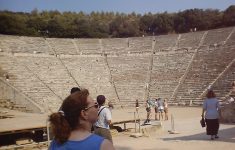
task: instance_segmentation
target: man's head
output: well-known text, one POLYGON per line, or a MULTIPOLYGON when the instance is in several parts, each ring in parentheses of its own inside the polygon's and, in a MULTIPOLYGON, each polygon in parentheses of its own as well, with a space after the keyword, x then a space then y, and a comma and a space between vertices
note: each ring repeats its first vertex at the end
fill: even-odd
POLYGON ((97 102, 100 106, 104 104, 106 99, 104 95, 98 95, 97 98, 97 102))
POLYGON ((80 88, 76 87, 73 87, 70 92, 70 94, 72 94, 78 91, 81 91, 80 88))

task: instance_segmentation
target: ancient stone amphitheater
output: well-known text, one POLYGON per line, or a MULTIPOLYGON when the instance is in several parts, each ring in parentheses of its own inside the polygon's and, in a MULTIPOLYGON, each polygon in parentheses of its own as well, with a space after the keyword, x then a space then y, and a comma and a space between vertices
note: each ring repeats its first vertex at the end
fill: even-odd
POLYGON ((54 111, 58 109, 63 99, 69 94, 71 87, 78 86, 89 89, 94 99, 98 94, 103 94, 117 106, 134 106, 135 99, 139 99, 142 105, 147 98, 168 98, 171 104, 200 104, 209 85, 215 90, 218 97, 222 99, 229 95, 235 95, 231 90, 233 81, 235 80, 235 27, 230 27, 206 31, 148 37, 116 38, 106 39, 66 39, 34 37, 16 36, 0 35, 0 97, 2 106, 31 112, 44 112, 50 110, 54 111), (9 76, 9 81, 6 80, 6 75, 9 76))

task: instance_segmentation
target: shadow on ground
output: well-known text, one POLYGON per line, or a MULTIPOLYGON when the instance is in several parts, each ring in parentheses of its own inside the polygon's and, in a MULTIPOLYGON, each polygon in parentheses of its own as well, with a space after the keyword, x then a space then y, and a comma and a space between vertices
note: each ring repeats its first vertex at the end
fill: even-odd
MULTIPOLYGON (((203 141, 208 140, 210 140, 210 136, 206 135, 206 132, 197 134, 185 136, 179 136, 171 138, 161 138, 165 141, 178 140, 186 141, 197 140, 203 141)), ((230 142, 235 143, 235 127, 233 127, 231 128, 219 130, 219 134, 218 134, 220 138, 218 139, 216 139, 216 141, 225 142, 230 142)))

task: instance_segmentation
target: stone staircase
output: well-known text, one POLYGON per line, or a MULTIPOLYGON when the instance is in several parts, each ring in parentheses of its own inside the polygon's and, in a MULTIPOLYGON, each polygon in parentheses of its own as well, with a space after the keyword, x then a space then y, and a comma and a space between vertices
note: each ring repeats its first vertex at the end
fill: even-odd
POLYGON ((202 37, 205 32, 191 32, 193 33, 188 33, 182 34, 180 40, 179 38, 179 42, 178 47, 181 48, 190 48, 194 49, 197 48, 200 42, 202 37))
POLYGON ((54 48, 56 54, 59 55, 63 54, 66 55, 76 55, 80 53, 76 50, 76 48, 73 43, 72 39, 68 39, 54 38, 48 38, 46 39, 48 43, 48 45, 49 43, 52 48, 53 46, 53 50, 54 48))
POLYGON ((90 91, 91 96, 95 99, 97 95, 101 94, 106 96, 108 101, 109 100, 113 102, 118 101, 118 97, 117 99, 111 80, 110 82, 110 77, 109 70, 105 62, 105 58, 104 57, 99 55, 96 56, 86 55, 77 56, 79 55, 75 56, 69 56, 61 57, 61 59, 66 67, 67 67, 72 76, 74 77, 81 87, 86 88, 90 91))
POLYGON ((203 45, 207 45, 214 46, 223 44, 223 43, 229 35, 231 32, 233 28, 231 27, 229 28, 222 28, 213 30, 209 30, 207 35, 204 41, 203 45))
POLYGON ((138 53, 151 53, 152 51, 152 41, 155 39, 152 37, 131 37, 133 38, 129 38, 127 52, 131 54, 138 53))
POLYGON ((232 92, 232 84, 235 80, 234 77, 235 79, 235 61, 233 61, 231 66, 229 67, 227 71, 222 74, 215 82, 212 86, 212 88, 216 94, 216 96, 221 100, 223 100, 227 97, 225 96, 229 96, 230 92, 231 90, 232 92))
POLYGON ((16 104, 9 99, 0 99, 0 108, 5 108, 9 109, 14 110, 25 112, 32 113, 33 111, 29 109, 25 108, 27 107, 19 104, 16 104))
POLYGON ((166 35, 156 36, 155 38, 156 42, 155 46, 154 50, 155 48, 155 52, 166 51, 171 51, 173 49, 178 47, 175 47, 178 39, 178 35, 177 34, 173 34, 171 35, 166 35))
POLYGON ((235 50, 233 47, 225 47, 213 48, 209 48, 209 46, 207 46, 199 49, 197 54, 192 64, 189 72, 184 82, 179 89, 177 95, 176 100, 179 101, 187 102, 187 103, 191 100, 197 102, 195 101, 200 101, 199 95, 209 86, 234 58, 234 54, 235 50))
POLYGON ((120 103, 128 104, 129 102, 133 102, 137 99, 139 99, 139 101, 144 101, 147 76, 148 74, 150 55, 143 56, 133 55, 129 55, 125 56, 108 56, 108 58, 107 58, 110 68, 113 79, 120 99, 120 103))
POLYGON ((102 39, 103 50, 105 54, 114 54, 119 53, 117 54, 127 53, 128 43, 128 39, 126 38, 108 38, 106 39, 102 39))
POLYGON ((44 38, 38 37, 34 37, 16 36, 6 36, 0 35, 0 45, 1 49, 3 52, 14 53, 26 53, 33 54, 40 53, 49 54, 53 54, 53 51, 51 51, 46 43, 44 38))
POLYGON ((99 39, 74 39, 74 43, 75 43, 78 49, 78 53, 81 54, 86 55, 95 54, 93 55, 102 54, 101 48, 100 41, 99 39))
POLYGON ((27 57, 17 57, 17 60, 29 68, 32 73, 36 74, 41 81, 50 88, 60 100, 62 102, 70 93, 70 89, 73 87, 77 86, 73 79, 68 75, 67 71, 63 66, 59 60, 55 57, 33 57, 29 56, 27 57))
POLYGON ((177 51, 179 52, 161 54, 157 55, 158 54, 154 55, 152 72, 151 76, 150 91, 150 95, 149 93, 150 98, 155 98, 153 99, 160 98, 170 98, 179 82, 180 79, 186 70, 187 66, 193 55, 193 53, 189 52, 181 51, 177 51))
POLYGON ((60 100, 54 95, 52 91, 51 91, 33 74, 28 70, 26 68, 23 64, 19 62, 15 56, 1 56, 0 54, 0 62, 2 70, 3 70, 8 73, 9 77, 9 84, 10 84, 33 100, 34 100, 34 102, 45 108, 49 109, 53 111, 59 108, 60 103, 61 105, 61 100, 60 100))

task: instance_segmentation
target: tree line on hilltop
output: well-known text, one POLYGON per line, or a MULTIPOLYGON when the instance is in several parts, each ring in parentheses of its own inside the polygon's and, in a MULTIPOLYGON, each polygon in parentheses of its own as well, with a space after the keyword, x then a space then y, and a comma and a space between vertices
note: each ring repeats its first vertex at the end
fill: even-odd
POLYGON ((63 38, 97 38, 120 37, 129 37, 147 35, 155 35, 175 33, 181 33, 188 32, 192 29, 196 28, 198 30, 208 30, 222 27, 235 26, 235 5, 231 5, 226 10, 222 11, 215 9, 190 9, 174 13, 170 13, 166 12, 153 14, 149 13, 143 15, 137 14, 135 12, 128 14, 115 12, 92 12, 89 14, 82 12, 64 12, 62 13, 58 11, 42 11, 40 12, 36 9, 29 13, 18 12, 0 11, 0 34, 2 34, 32 36, 54 37, 63 38))

